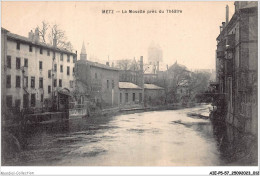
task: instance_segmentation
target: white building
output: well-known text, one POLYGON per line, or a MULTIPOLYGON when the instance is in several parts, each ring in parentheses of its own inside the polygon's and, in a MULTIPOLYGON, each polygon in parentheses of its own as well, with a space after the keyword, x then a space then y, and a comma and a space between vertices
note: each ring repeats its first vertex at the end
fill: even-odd
POLYGON ((2 107, 4 108, 15 107, 21 109, 30 107, 32 108, 43 107, 45 100, 50 99, 56 96, 58 91, 65 90, 69 92, 73 89, 74 82, 74 64, 77 58, 76 53, 63 49, 40 42, 37 28, 34 33, 31 31, 28 38, 12 33, 2 28, 1 30, 2 44, 1 51, 2 49, 2 60, 1 64, 4 81, 4 87, 2 84, 2 107))

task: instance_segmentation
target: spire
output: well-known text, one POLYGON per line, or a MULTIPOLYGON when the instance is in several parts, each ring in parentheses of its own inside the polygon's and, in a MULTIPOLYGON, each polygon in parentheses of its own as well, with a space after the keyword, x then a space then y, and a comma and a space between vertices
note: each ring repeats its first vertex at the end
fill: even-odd
POLYGON ((84 40, 83 42, 80 56, 80 60, 87 60, 87 56, 85 47, 84 40))
POLYGON ((81 54, 86 54, 86 51, 84 41, 83 42, 81 52, 81 54))

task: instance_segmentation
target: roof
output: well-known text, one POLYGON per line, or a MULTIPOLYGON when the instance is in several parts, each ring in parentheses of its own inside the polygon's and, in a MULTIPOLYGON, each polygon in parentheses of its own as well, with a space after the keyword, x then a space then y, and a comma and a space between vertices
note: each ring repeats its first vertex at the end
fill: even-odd
POLYGON ((103 69, 115 71, 119 71, 119 69, 114 67, 107 66, 107 65, 96 62, 94 62, 87 60, 79 60, 76 62, 81 63, 82 63, 82 62, 89 65, 93 67, 102 68, 103 69))
POLYGON ((144 88, 147 89, 160 90, 162 90, 165 89, 154 84, 144 84, 144 88))
POLYGON ((130 82, 119 82, 119 89, 143 89, 137 85, 134 84, 130 82))
MULTIPOLYGON (((37 42, 33 41, 26 37, 18 35, 19 34, 15 34, 10 32, 9 32, 8 31, 7 36, 9 39, 13 39, 17 40, 30 44, 39 46, 53 50, 61 52, 63 52, 71 54, 76 55, 76 54, 66 49, 62 48, 55 47, 51 45, 41 42, 37 42)), ((2 28, 3 31, 3 29, 5 30, 7 29, 2 28)))

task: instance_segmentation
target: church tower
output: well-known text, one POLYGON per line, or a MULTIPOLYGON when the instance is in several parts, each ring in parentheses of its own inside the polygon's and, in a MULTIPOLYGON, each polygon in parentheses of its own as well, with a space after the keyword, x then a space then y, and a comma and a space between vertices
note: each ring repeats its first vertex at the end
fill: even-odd
POLYGON ((87 60, 87 56, 85 46, 83 41, 81 52, 80 55, 80 60, 87 60))

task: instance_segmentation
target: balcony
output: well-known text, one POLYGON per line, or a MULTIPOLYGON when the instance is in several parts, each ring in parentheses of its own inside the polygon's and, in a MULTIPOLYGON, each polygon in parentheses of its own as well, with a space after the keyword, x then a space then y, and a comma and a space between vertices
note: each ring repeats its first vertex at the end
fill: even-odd
POLYGON ((234 49, 235 45, 235 34, 229 34, 231 35, 227 35, 226 40, 226 50, 230 50, 234 49))
POLYGON ((217 58, 225 58, 225 40, 223 40, 219 42, 217 46, 217 52, 216 50, 217 56, 217 58))

